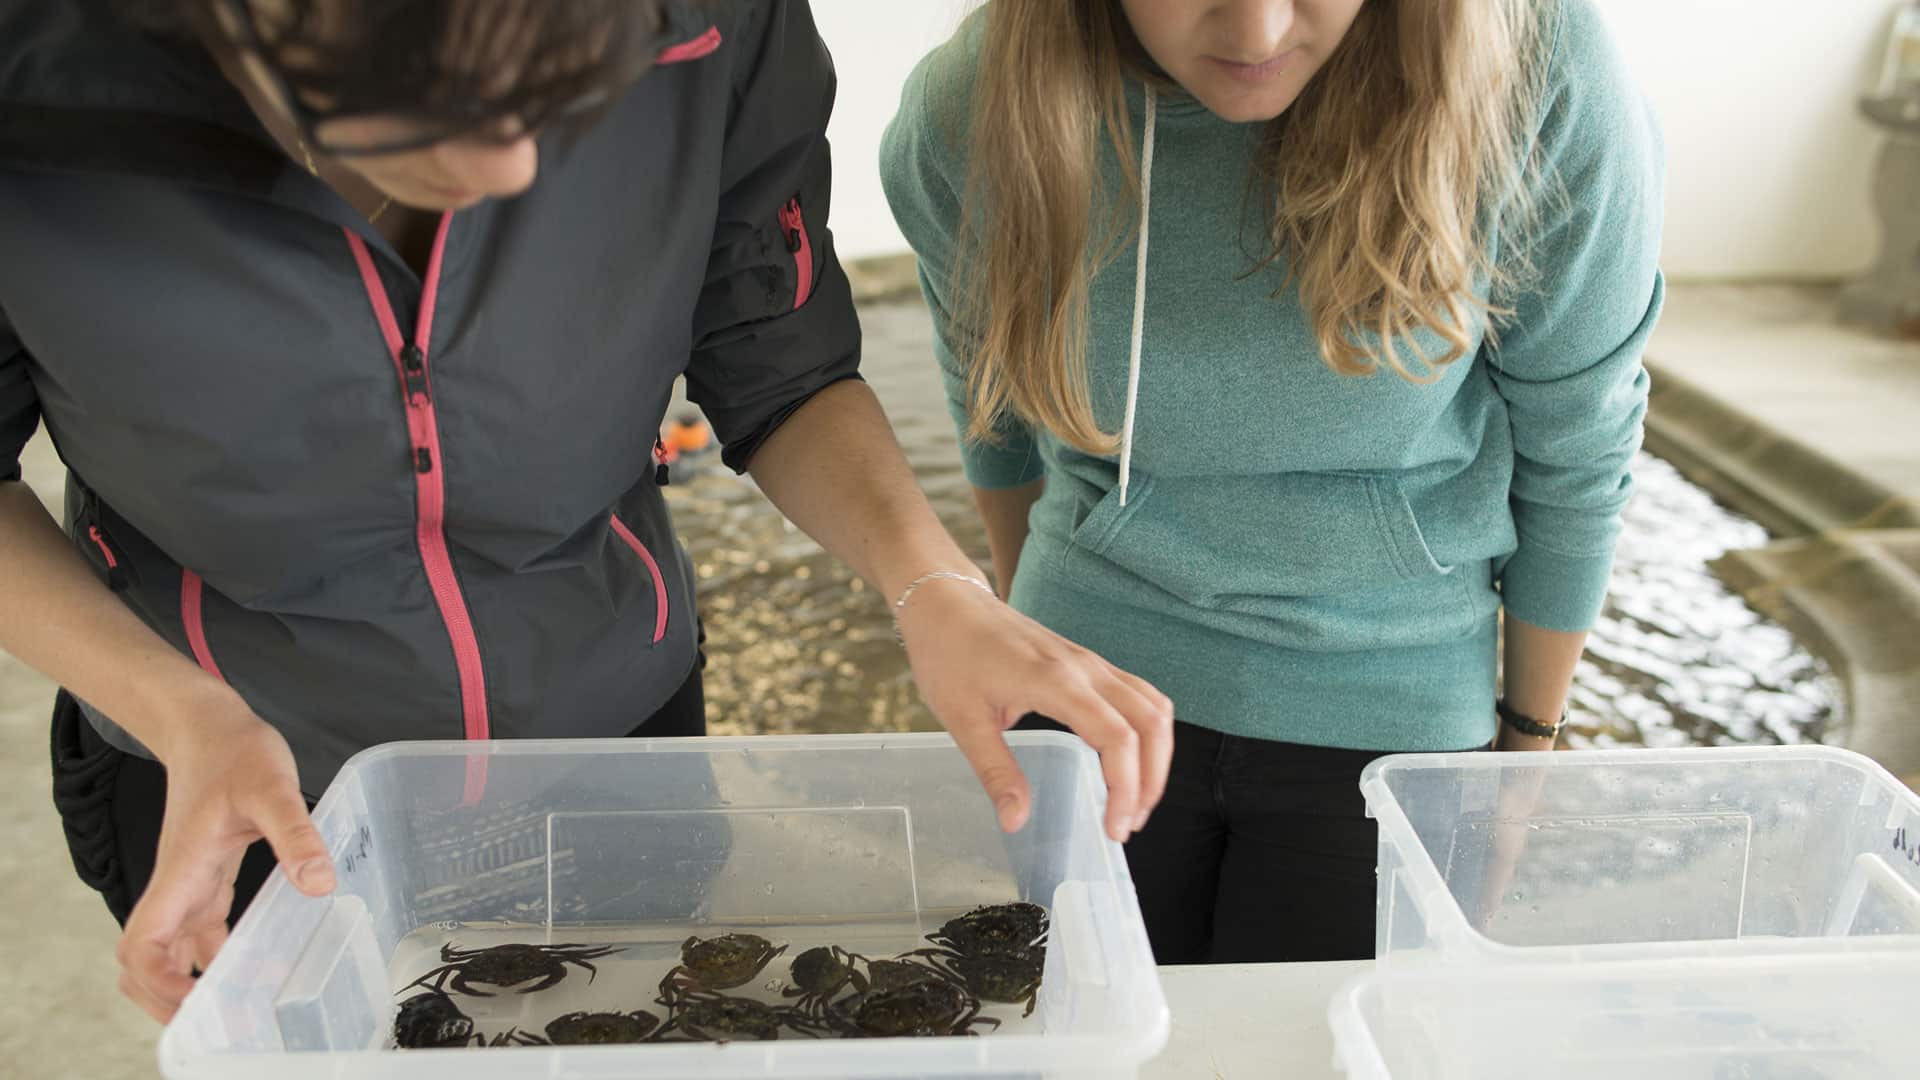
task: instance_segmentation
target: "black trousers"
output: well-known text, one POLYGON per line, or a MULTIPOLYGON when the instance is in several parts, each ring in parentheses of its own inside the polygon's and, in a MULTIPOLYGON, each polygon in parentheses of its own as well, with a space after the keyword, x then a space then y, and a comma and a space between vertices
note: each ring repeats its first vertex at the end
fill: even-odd
MULTIPOLYGON (((1165 796, 1145 827, 1124 846, 1156 962, 1163 964, 1278 962, 1366 959, 1374 956, 1377 826, 1367 815, 1358 784, 1361 771, 1382 752, 1316 747, 1234 736, 1176 721, 1174 754, 1165 796)), ((1029 715, 1019 727, 1067 730, 1050 720, 1029 715)))
MULTIPOLYGON (((81 880, 101 894, 114 918, 124 924, 153 874, 166 798, 166 772, 159 763, 126 753, 105 742, 86 719, 76 699, 62 690, 56 700, 52 721, 52 759, 55 807, 61 818, 72 860, 81 880)), ((702 669, 704 657, 673 697, 629 735, 637 737, 697 736, 706 732, 702 669)), ((228 925, 235 923, 275 866, 270 848, 263 840, 248 847, 239 870, 228 925)))

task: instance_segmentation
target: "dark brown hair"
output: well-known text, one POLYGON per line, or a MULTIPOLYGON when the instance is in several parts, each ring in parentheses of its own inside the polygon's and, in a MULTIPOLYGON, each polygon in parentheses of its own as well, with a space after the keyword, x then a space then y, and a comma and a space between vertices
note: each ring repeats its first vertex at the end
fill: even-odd
POLYGON ((353 116, 403 116, 444 137, 487 128, 507 117, 520 117, 531 128, 586 101, 608 100, 646 71, 677 30, 664 0, 117 0, 122 13, 147 30, 175 34, 196 32, 214 47, 235 47, 255 52, 313 124, 353 116))

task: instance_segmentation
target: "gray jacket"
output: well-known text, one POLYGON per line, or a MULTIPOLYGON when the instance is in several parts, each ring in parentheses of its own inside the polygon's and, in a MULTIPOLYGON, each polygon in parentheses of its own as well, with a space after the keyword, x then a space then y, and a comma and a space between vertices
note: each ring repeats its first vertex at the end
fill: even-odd
POLYGON ((18 452, 42 420, 71 472, 67 529, 104 578, 149 626, 229 684, 288 737, 311 795, 358 749, 398 738, 622 736, 667 701, 695 664, 694 577, 669 523, 652 452, 674 378, 684 373, 736 469, 813 393, 858 371, 859 336, 848 285, 831 250, 827 139, 835 76, 805 0, 748 0, 674 11, 675 48, 584 135, 543 140, 540 177, 528 194, 448 216, 424 280, 347 203, 280 153, 203 50, 133 30, 102 0, 0 0, 0 482, 19 479, 18 452))

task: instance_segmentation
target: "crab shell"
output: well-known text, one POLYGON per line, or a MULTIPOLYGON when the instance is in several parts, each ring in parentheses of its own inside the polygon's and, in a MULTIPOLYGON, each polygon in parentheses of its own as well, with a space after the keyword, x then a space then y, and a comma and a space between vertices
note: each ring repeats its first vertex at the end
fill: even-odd
POLYGON ((781 1013, 763 1003, 751 999, 716 996, 694 998, 687 1003, 678 1019, 681 1028, 697 1035, 722 1039, 741 1037, 763 1040, 777 1039, 783 1022, 781 1013))
POLYGON ((394 1026, 395 1044, 402 1049, 442 1047, 463 1045, 473 1037, 473 1022, 457 1008, 447 995, 433 991, 425 991, 408 999, 400 1005, 394 1026))
POLYGON ((801 989, 813 993, 823 993, 843 985, 855 973, 849 962, 841 959, 842 954, 830 946, 818 946, 800 953, 790 965, 791 980, 801 989))
POLYGON ((910 983, 890 990, 876 990, 860 996, 845 1017, 860 1033, 873 1037, 950 1035, 977 1007, 964 991, 942 978, 910 983))
POLYGON ((555 1045, 576 1045, 626 1043, 642 1041, 658 1029, 661 1021, 649 1011, 637 1010, 629 1013, 598 1013, 576 1012, 558 1018, 546 1025, 545 1034, 555 1045))
POLYGON ((739 986, 756 976, 771 959, 785 951, 786 946, 775 947, 765 939, 755 935, 728 933, 712 939, 690 937, 682 944, 682 964, 700 985, 710 989, 727 989, 739 986))

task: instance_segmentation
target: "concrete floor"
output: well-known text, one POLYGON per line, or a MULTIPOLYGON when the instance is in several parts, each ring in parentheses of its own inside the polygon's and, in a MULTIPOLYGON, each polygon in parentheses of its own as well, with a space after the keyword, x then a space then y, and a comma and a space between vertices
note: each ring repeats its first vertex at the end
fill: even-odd
POLYGON ((1647 357, 1657 382, 1663 373, 1678 377, 1789 439, 1804 443, 1855 473, 1883 494, 1920 509, 1920 342, 1870 335, 1835 323, 1835 289, 1823 287, 1777 286, 1674 285, 1647 357))
MULTIPOLYGON (((0 1004, 0 1075, 29 1077, 86 1077, 92 1080, 130 1080, 157 1076, 153 1053, 158 1028, 118 995, 112 949, 117 929, 98 898, 75 879, 49 799, 46 717, 53 686, 0 653, 0 823, 10 840, 0 855, 0 902, 11 917, 4 944, 10 985, 0 1004)), ((1829 454, 1909 499, 1920 493, 1920 347, 1874 343, 1827 325, 1819 292, 1677 286, 1649 357, 1768 422, 1828 449, 1829 454)), ((43 438, 28 448, 27 479, 48 503, 57 505, 61 471, 43 438)))
POLYGON ((1920 343, 1862 332, 1836 322, 1836 291, 1828 286, 1676 286, 1646 359, 1654 380, 1648 446, 1721 499, 1756 518, 1780 539, 1762 550, 1730 552, 1714 568, 1757 609, 1782 623, 1832 664, 1846 686, 1847 725, 1837 733, 1846 746, 1870 755, 1911 783, 1920 784, 1920 514, 1920 343))

